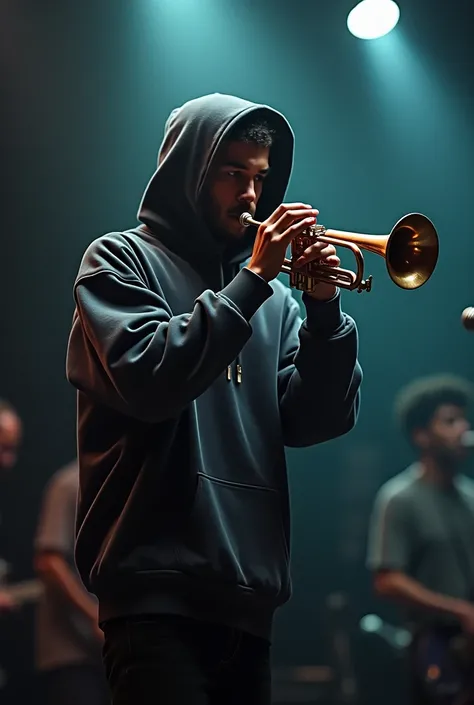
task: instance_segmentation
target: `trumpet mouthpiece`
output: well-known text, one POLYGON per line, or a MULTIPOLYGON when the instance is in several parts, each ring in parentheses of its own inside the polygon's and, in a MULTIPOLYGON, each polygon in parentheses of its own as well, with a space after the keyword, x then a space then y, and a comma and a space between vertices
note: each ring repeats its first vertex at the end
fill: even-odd
POLYGON ((242 226, 247 227, 252 224, 252 217, 250 213, 246 212, 245 212, 240 215, 239 221, 242 226))

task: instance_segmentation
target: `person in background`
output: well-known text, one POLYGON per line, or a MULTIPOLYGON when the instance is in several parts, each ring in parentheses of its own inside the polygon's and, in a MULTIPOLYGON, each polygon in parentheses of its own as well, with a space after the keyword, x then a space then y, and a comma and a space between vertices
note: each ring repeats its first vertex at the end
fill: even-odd
POLYGON ((101 658, 102 633, 97 626, 97 600, 87 592, 77 574, 73 558, 76 508, 79 474, 76 460, 55 473, 45 488, 35 543, 35 568, 44 585, 44 590, 39 600, 37 612, 36 637, 36 663, 38 671, 42 674, 46 692, 47 705, 105 705, 109 700, 101 658))
MULTIPOLYGON (((469 455, 471 439, 468 409, 473 399, 473 389, 468 381, 450 375, 436 375, 415 380, 400 392, 396 402, 396 415, 402 431, 413 447, 415 460, 408 468, 388 481, 379 489, 374 504, 369 535, 368 566, 373 575, 375 591, 380 596, 404 606, 407 625, 413 635, 409 669, 413 700, 416 704, 436 702, 450 703, 454 701, 434 699, 435 679, 431 690, 426 686, 431 682, 422 666, 430 644, 446 644, 448 654, 454 638, 461 634, 474 635, 474 482, 462 472, 469 455)), ((435 664, 434 649, 426 664, 435 664)))

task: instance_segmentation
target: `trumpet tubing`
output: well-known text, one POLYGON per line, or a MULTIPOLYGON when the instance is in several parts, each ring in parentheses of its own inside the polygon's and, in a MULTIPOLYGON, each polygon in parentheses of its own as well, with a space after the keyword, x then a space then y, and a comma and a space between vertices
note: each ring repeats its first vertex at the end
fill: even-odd
MULTIPOLYGON (((385 260, 388 273, 393 282, 401 288, 409 290, 418 288, 427 282, 436 267, 439 250, 439 244, 437 232, 431 220, 420 213, 409 213, 401 218, 392 229, 390 234, 381 236, 328 229, 322 225, 313 225, 291 241, 291 259, 285 259, 281 271, 288 274, 290 278, 290 286, 309 293, 321 282, 330 283, 349 290, 371 291, 372 277, 364 278, 364 260, 361 249, 382 256, 385 260), (321 241, 351 250, 356 260, 357 271, 328 266, 313 260, 305 266, 297 269, 293 267, 293 262, 297 260, 310 245, 317 241, 321 241)), ((253 219, 249 213, 243 213, 239 219, 244 227, 252 226, 258 227, 261 223, 253 219)))

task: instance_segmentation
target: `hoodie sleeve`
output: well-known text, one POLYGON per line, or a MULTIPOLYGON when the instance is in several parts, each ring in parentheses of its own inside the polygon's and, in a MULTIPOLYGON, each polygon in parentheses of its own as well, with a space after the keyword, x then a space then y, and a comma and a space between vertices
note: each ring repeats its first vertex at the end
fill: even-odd
POLYGON ((355 323, 351 317, 341 312, 340 303, 340 291, 331 301, 321 302, 303 294, 307 315, 305 321, 301 321, 298 304, 292 297, 288 295, 288 304, 282 333, 278 384, 279 388, 280 410, 285 445, 296 447, 309 446, 329 440, 344 434, 353 428, 356 422, 359 408, 362 371, 358 361, 358 336, 355 323))
POLYGON ((74 291, 76 307, 67 353, 67 378, 75 387, 100 403, 127 415, 149 422, 159 422, 178 415, 186 405, 203 393, 237 356, 252 333, 249 320, 260 306, 273 292, 270 286, 243 269, 220 293, 206 290, 196 299, 192 311, 179 315, 173 315, 165 299, 150 290, 136 273, 124 266, 122 261, 120 270, 103 269, 78 277, 74 291))

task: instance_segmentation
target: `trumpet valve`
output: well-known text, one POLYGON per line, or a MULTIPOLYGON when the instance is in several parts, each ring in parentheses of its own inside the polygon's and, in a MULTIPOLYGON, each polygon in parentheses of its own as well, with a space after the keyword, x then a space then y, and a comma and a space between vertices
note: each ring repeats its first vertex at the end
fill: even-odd
MULTIPOLYGON (((306 230, 301 234, 295 237, 291 243, 291 248, 292 260, 296 261, 299 257, 303 255, 304 251, 318 240, 318 237, 324 235, 326 231, 325 227, 321 225, 316 225, 306 230)), ((308 277, 315 276, 318 271, 320 264, 318 261, 312 261, 307 264, 298 271, 308 277)))
POLYGON ((372 275, 369 275, 366 280, 362 280, 357 290, 358 293, 361 293, 363 291, 370 292, 372 288, 372 282, 373 278, 372 275))
MULTIPOLYGON (((289 273, 291 287, 310 293, 313 292, 320 280, 321 264, 319 261, 311 261, 304 266, 298 269, 290 268, 289 273)), ((294 238, 291 243, 291 261, 294 262, 303 254, 305 250, 316 242, 319 236, 324 235, 326 228, 321 225, 315 225, 294 238)))

